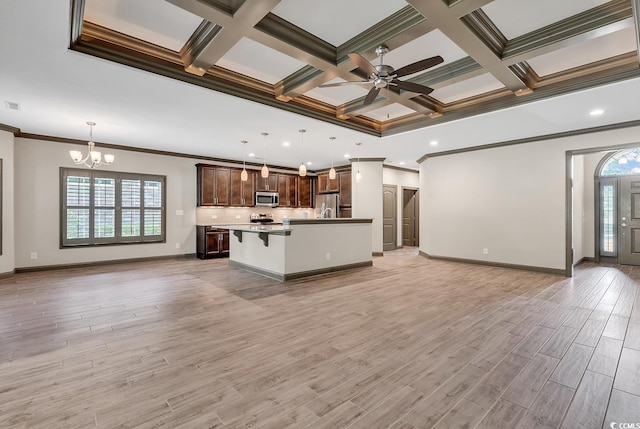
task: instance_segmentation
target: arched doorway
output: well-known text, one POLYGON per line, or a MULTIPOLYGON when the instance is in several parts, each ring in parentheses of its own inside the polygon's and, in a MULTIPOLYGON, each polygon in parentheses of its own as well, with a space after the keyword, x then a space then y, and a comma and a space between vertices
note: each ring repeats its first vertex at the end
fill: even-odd
POLYGON ((595 181, 595 188, 597 192, 597 254, 600 261, 632 265, 640 265, 640 148, 622 150, 609 154, 603 158, 596 170, 595 181))

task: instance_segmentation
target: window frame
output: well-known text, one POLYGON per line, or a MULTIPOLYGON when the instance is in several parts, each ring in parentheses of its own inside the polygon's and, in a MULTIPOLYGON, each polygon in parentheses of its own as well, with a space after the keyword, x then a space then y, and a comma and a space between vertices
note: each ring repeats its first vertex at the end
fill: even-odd
MULTIPOLYGON (((60 248, 72 248, 153 243, 166 243, 166 215, 167 211, 166 192, 166 176, 162 175, 141 174, 135 173, 60 167, 60 192, 59 196, 60 206, 60 248), (88 177, 90 185, 89 204, 89 238, 71 239, 67 238, 67 208, 87 208, 87 206, 67 206, 67 180, 68 176, 88 177), (95 177, 104 178, 115 178, 114 237, 94 237, 95 207, 95 177), (122 236, 122 180, 123 180, 140 180, 140 236, 122 236), (144 231, 144 217, 145 209, 159 210, 161 218, 161 234, 145 236, 144 231), (144 190, 145 182, 160 182, 162 187, 160 207, 145 207, 144 190)), ((132 209, 130 206, 125 209, 132 209)))

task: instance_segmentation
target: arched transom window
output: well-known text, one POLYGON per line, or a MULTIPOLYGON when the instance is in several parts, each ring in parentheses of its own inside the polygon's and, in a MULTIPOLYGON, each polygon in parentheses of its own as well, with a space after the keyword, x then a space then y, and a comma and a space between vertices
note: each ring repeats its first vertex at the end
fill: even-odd
POLYGON ((640 175, 640 148, 634 148, 632 149, 628 149, 616 152, 605 161, 600 172, 600 176, 636 175, 640 175))

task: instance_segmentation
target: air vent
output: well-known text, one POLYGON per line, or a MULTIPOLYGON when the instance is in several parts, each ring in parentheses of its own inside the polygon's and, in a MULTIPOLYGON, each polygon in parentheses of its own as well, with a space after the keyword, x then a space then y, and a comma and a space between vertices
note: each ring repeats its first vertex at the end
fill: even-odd
POLYGON ((6 101, 5 100, 5 105, 8 109, 15 110, 21 110, 20 104, 16 102, 6 101))

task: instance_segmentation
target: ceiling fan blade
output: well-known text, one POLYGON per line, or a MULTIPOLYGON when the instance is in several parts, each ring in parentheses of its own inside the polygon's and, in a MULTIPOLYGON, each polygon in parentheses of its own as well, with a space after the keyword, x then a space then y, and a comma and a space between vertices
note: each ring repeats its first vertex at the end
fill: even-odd
POLYGON ((361 55, 356 53, 349 53, 348 55, 351 60, 361 69, 367 73, 368 76, 372 74, 377 75, 378 71, 372 64, 361 55))
POLYGON ((439 64, 445 60, 440 56, 435 56, 408 65, 400 68, 395 71, 396 77, 401 77, 413 74, 427 69, 439 64))
POLYGON ((319 85, 319 87, 334 87, 348 85, 359 84, 363 84, 370 83, 370 81, 366 80, 364 81, 348 81, 344 82, 330 83, 319 85))
POLYGON ((368 93, 365 98, 363 104, 364 105, 368 105, 372 103, 377 97, 380 91, 380 88, 374 87, 368 92, 368 93))
POLYGON ((421 93, 427 95, 431 93, 434 89, 423 85, 411 82, 405 82, 395 79, 390 83, 396 86, 397 88, 412 92, 421 93))

